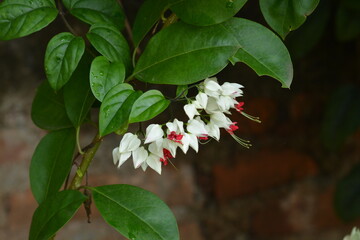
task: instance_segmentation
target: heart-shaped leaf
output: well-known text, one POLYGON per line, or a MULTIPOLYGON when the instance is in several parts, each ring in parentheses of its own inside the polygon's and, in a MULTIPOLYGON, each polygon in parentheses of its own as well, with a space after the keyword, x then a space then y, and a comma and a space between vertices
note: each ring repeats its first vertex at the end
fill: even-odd
POLYGON ((142 93, 138 91, 134 91, 131 85, 124 83, 115 86, 108 92, 103 101, 100 108, 99 119, 99 125, 100 135, 104 136, 115 131, 124 128, 128 124, 130 112, 134 102, 142 93))
POLYGON ((173 3, 170 8, 181 20, 187 23, 200 26, 204 26, 211 25, 223 22, 231 18, 243 7, 247 0, 179 0, 172 0, 169 2, 173 3))
POLYGON ((84 56, 77 68, 73 74, 69 82, 65 85, 64 90, 64 97, 65 107, 69 118, 73 124, 75 128, 79 127, 83 122, 88 114, 91 107, 95 100, 95 98, 90 89, 89 74, 90 68, 91 58, 85 55, 84 56))
POLYGON ((199 81, 215 74, 222 70, 228 64, 228 60, 239 49, 240 45, 228 30, 221 25, 215 25, 204 27, 199 27, 190 25, 180 22, 178 22, 162 30, 151 39, 135 67, 133 75, 138 79, 145 82, 164 84, 187 85, 199 81))
POLYGON ((162 13, 167 7, 169 5, 168 0, 146 0, 141 6, 136 16, 133 27, 133 41, 135 46, 138 46, 140 42, 148 32, 154 25, 158 20, 160 17, 162 13))
POLYGON ((96 24, 92 26, 87 34, 87 37, 96 50, 112 62, 121 62, 125 65, 128 72, 130 72, 132 66, 129 46, 126 40, 123 36, 118 29, 108 24, 96 24))
POLYGON ((56 17, 58 12, 56 8, 54 0, 31 0, 27 1, 21 0, 5 0, 0 3, 0 40, 8 40, 25 36, 38 31, 45 27, 53 21, 56 17))
POLYGON ((34 124, 40 128, 47 130, 57 130, 71 127, 72 124, 67 115, 64 103, 63 91, 61 89, 55 93, 53 89, 49 85, 48 81, 44 81, 39 87, 36 92, 32 105, 31 113, 31 117, 34 124))
POLYGON ((115 25, 117 28, 122 29, 124 25, 124 21, 125 17, 123 10, 120 6, 117 0, 100 0, 102 1, 96 0, 63 0, 62 2, 69 11, 73 15, 79 19, 91 25, 98 23, 109 23, 115 25))
POLYGON ((73 216, 82 204, 86 199, 86 197, 78 191, 72 190, 66 190, 58 193, 42 202, 39 206, 34 213, 30 229, 29 240, 42 240, 49 239, 56 234, 56 232, 68 222, 73 216))
POLYGON ((238 18, 232 18, 232 19, 222 24, 229 32, 231 32, 238 42, 241 47, 231 59, 232 63, 239 62, 243 62, 252 68, 260 76, 265 75, 270 76, 280 81, 283 87, 289 88, 291 84, 293 76, 293 68, 291 59, 287 49, 279 37, 265 27, 259 24, 246 19, 238 18))
POLYGON ((146 121, 151 119, 158 115, 166 109, 170 103, 170 101, 166 99, 165 98, 161 92, 157 90, 149 90, 141 95, 134 103, 130 114, 129 122, 132 123, 146 121))
POLYGON ((118 84, 123 83, 125 76, 125 68, 122 62, 116 62, 110 63, 104 56, 99 56, 93 60, 90 71, 90 75, 91 89, 95 97, 101 102, 102 102, 105 96, 111 88, 118 84))
POLYGON ((260 0, 260 5, 261 11, 267 23, 284 39, 289 32, 295 30, 305 22, 307 16, 311 14, 314 11, 320 0, 264 0, 260 0))
POLYGON ((107 223, 108 223, 128 239, 174 240, 179 240, 179 233, 175 218, 168 206, 155 195, 143 189, 133 186, 120 184, 118 185, 111 185, 92 188, 91 187, 95 204, 101 214, 107 223))
POLYGON ((36 148, 31 161, 30 170, 30 181, 32 192, 38 203, 40 203, 50 196, 55 194, 59 190, 70 171, 72 163, 72 159, 76 141, 74 129, 64 129, 57 131, 51 132, 42 138, 40 142, 36 148))
POLYGON ((65 32, 57 35, 50 40, 47 47, 45 55, 45 69, 46 75, 51 86, 54 90, 58 90, 64 85, 68 82, 72 74, 76 68, 83 54, 85 49, 85 45, 84 40, 80 37, 76 37, 70 33, 65 32))

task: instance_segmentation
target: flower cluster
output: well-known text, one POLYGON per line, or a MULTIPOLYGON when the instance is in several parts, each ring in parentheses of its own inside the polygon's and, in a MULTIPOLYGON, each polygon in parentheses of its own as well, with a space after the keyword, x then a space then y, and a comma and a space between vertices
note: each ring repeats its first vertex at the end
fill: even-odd
POLYGON ((162 165, 166 166, 171 161, 170 159, 175 158, 177 149, 179 148, 186 154, 190 147, 198 153, 199 145, 199 141, 205 141, 211 138, 220 141, 220 129, 223 128, 239 143, 246 148, 250 147, 249 142, 238 137, 233 132, 238 129, 237 123, 228 118, 225 114, 231 114, 229 110, 234 109, 252 120, 259 122, 258 118, 255 118, 243 112, 243 108, 244 102, 239 102, 235 99, 242 96, 242 90, 243 86, 239 84, 226 82, 221 85, 217 82, 216 78, 208 78, 198 85, 199 92, 194 99, 188 99, 188 103, 184 107, 184 111, 189 118, 186 123, 175 119, 171 122, 166 123, 164 126, 157 124, 152 124, 147 127, 143 146, 137 134, 127 133, 123 136, 119 146, 113 150, 113 157, 114 163, 119 167, 128 159, 132 156, 135 169, 141 166, 144 171, 149 167, 161 174, 162 165))

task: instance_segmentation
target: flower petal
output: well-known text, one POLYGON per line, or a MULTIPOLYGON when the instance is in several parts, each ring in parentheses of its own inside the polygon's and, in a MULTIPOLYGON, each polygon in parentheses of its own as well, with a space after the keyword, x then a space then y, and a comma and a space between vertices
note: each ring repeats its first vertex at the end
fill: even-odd
POLYGON ((113 149, 112 153, 113 159, 113 163, 116 165, 119 160, 119 156, 120 158, 119 153, 119 147, 115 147, 117 148, 113 149))
POLYGON ((190 118, 188 119, 193 119, 195 115, 199 115, 199 114, 195 106, 195 104, 188 104, 184 105, 184 110, 187 115, 190 118))
POLYGON ((159 157, 153 154, 150 154, 147 159, 146 162, 150 168, 151 168, 157 172, 161 175, 162 165, 160 160, 159 157))
POLYGON ((135 168, 136 168, 140 167, 143 162, 145 162, 148 156, 148 152, 147 151, 144 147, 141 147, 132 152, 134 167, 135 168))
POLYGON ((120 168, 121 165, 131 156, 131 152, 123 152, 125 153, 120 153, 119 156, 118 168, 120 168))
POLYGON ((146 135, 145 144, 150 143, 162 138, 163 137, 164 133, 160 125, 158 124, 152 124, 148 126, 146 130, 146 135))

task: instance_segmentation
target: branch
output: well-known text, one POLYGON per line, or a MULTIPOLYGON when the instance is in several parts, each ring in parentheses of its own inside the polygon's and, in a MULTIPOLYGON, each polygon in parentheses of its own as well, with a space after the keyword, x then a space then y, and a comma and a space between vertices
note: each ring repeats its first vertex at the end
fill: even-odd
POLYGON ((81 185, 83 179, 86 174, 88 168, 94 156, 102 142, 103 139, 98 135, 96 135, 92 143, 90 149, 86 150, 83 156, 82 161, 76 172, 71 184, 69 188, 74 190, 79 188, 81 185))

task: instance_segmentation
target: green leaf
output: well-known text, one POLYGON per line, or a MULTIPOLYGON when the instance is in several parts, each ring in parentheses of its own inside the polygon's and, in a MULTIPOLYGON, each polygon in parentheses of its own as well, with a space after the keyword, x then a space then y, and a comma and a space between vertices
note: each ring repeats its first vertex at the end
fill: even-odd
POLYGON ((329 150, 334 151, 338 150, 349 136, 355 133, 355 131, 359 128, 360 124, 360 90, 358 87, 351 85, 346 85, 339 87, 329 100, 326 112, 324 118, 321 135, 324 146, 329 150))
POLYGON ((70 171, 72 163, 72 159, 76 141, 74 129, 66 129, 48 133, 45 137, 43 137, 36 148, 31 161, 30 170, 30 181, 32 192, 38 203, 42 202, 50 196, 54 195, 59 190, 70 171))
POLYGON ((305 21, 307 16, 313 12, 317 6, 320 0, 265 0, 260 0, 260 5, 261 11, 267 23, 284 39, 289 32, 294 30, 301 26, 305 21))
POLYGON ((171 0, 170 2, 174 3, 170 8, 181 20, 187 23, 200 26, 204 26, 211 25, 223 22, 231 18, 243 7, 247 0, 179 0, 171 0))
POLYGON ((337 215, 346 221, 351 221, 357 219, 360 215, 360 165, 358 164, 351 170, 349 174, 339 181, 336 187, 334 198, 334 204, 337 215))
POLYGON ((204 27, 199 27, 190 25, 180 22, 171 25, 158 33, 150 40, 145 50, 139 59, 133 74, 136 78, 142 81, 151 83, 166 84, 184 85, 193 83, 214 75, 220 71, 228 64, 228 60, 237 50, 240 46, 234 37, 221 25, 215 25, 204 27))
POLYGON ((39 87, 36 92, 32 105, 31 114, 32 120, 37 127, 47 130, 57 130, 71 127, 72 124, 67 115, 66 110, 64 104, 63 91, 61 90, 56 93, 54 91, 49 85, 48 81, 44 81, 39 87))
POLYGON ((229 32, 231 32, 238 42, 241 47, 231 60, 233 63, 238 62, 243 62, 249 66, 259 75, 268 75, 280 81, 283 87, 289 88, 291 84, 293 76, 293 68, 290 56, 287 49, 281 40, 275 34, 265 27, 252 21, 240 18, 234 18, 222 24, 229 32))
POLYGON ((59 192, 53 196, 47 199, 42 203, 39 206, 35 211, 33 216, 31 225, 30 229, 29 240, 45 240, 49 239, 71 219, 76 212, 87 197, 82 194, 78 191, 72 190, 67 190, 65 191, 59 192))
POLYGON ((357 38, 360 34, 360 2, 357 0, 342 0, 344 1, 340 1, 340 3, 337 9, 336 18, 336 35, 339 40, 346 41, 352 40, 357 38))
POLYGON ((73 74, 69 82, 65 85, 64 90, 64 99, 66 111, 70 120, 75 128, 79 127, 83 122, 88 114, 95 99, 91 91, 89 79, 89 74, 90 68, 91 58, 85 55, 84 55, 77 68, 73 74))
POLYGON ((86 36, 89 40, 96 50, 112 62, 122 62, 126 67, 127 72, 131 71, 132 66, 129 46, 126 40, 123 36, 118 29, 108 24, 99 23, 101 24, 96 24, 92 26, 86 36))
POLYGON ((102 102, 105 96, 111 88, 118 84, 123 83, 125 76, 125 68, 122 62, 116 62, 110 63, 104 56, 99 56, 93 60, 90 71, 90 75, 91 89, 95 97, 101 102, 102 102))
POLYGON ((130 114, 129 121, 131 123, 146 121, 151 119, 158 115, 166 109, 170 103, 170 101, 165 99, 165 98, 161 92, 157 90, 149 90, 141 95, 134 103, 130 114))
POLYGON ((5 0, 0 3, 0 40, 8 40, 25 36, 38 31, 45 27, 53 21, 56 17, 58 12, 56 8, 55 4, 53 0, 31 0, 27 1, 21 0, 5 0))
POLYGON ((99 119, 99 123, 100 135, 104 136, 117 130, 124 128, 128 123, 131 110, 132 106, 135 101, 141 94, 141 92, 135 92, 130 84, 123 83, 115 86, 108 92, 103 101, 100 108, 99 119))
POLYGON ((140 42, 150 30, 159 19, 163 11, 167 8, 169 4, 168 0, 146 0, 141 6, 136 16, 133 27, 133 41, 135 46, 138 46, 140 42))
POLYGON ((91 25, 98 23, 109 23, 114 25, 121 30, 124 26, 125 15, 117 0, 100 0, 102 1, 96 0, 63 0, 64 5, 70 12, 73 15, 79 19, 91 25))
POLYGON ((171 240, 179 240, 179 233, 175 218, 168 206, 155 195, 143 189, 133 186, 121 184, 91 188, 93 195, 95 204, 101 214, 107 223, 114 227, 118 231, 128 239, 171 240))
POLYGON ((70 33, 65 32, 57 35, 52 38, 49 42, 46 50, 45 57, 45 69, 46 75, 51 86, 54 90, 58 90, 64 85, 68 82, 72 74, 76 68, 83 54, 85 49, 85 45, 84 40, 80 37, 76 37, 70 33))

